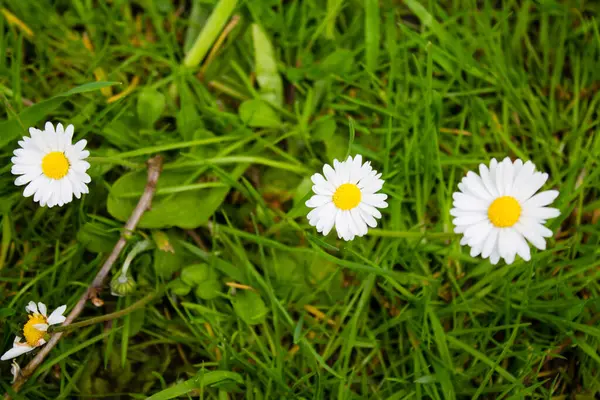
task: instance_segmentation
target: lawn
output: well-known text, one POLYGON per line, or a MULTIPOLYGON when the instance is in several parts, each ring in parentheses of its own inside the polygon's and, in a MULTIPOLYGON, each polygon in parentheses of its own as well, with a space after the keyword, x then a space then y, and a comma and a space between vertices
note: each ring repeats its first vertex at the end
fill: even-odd
POLYGON ((287 399, 596 399, 600 394, 600 148, 598 104, 600 100, 600 2, 578 0, 5 0, 0 5, 0 97, 4 108, 0 128, 0 232, 0 353, 8 351, 27 320, 26 306, 31 300, 47 303, 49 312, 64 303, 76 318, 59 340, 16 358, 24 373, 12 387, 11 361, 0 361, 0 389, 16 399, 120 398, 287 399), (453 194, 467 172, 504 157, 531 161, 550 177, 542 189, 561 191, 553 204, 562 214, 545 224, 553 233, 544 251, 531 247, 531 260, 509 264, 471 256, 453 230, 453 194), (375 229, 351 241, 321 235, 307 220, 312 175, 334 161, 359 154, 381 173, 388 205, 375 229), (43 128, 46 121, 75 126, 74 140, 87 139, 89 193, 61 207, 42 207, 15 185, 11 157, 29 127, 43 128))

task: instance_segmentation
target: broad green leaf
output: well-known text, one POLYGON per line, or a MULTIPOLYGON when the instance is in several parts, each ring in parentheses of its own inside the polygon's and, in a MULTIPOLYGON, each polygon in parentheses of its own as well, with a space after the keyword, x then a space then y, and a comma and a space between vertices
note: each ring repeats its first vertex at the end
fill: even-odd
MULTIPOLYGON (((142 228, 162 228, 175 226, 185 229, 193 229, 205 224, 220 206, 229 190, 228 186, 196 190, 188 190, 174 194, 156 194, 152 203, 152 208, 145 213, 138 225, 142 228)), ((118 220, 126 221, 136 205, 139 197, 143 192, 146 182, 146 171, 136 171, 124 175, 114 183, 107 202, 108 212, 118 220)), ((170 189, 183 186, 189 178, 189 173, 177 171, 163 171, 158 181, 157 188, 158 193, 163 189, 170 189)))
POLYGON ((180 279, 188 285, 193 287, 207 280, 215 279, 217 276, 215 271, 210 267, 206 264, 196 264, 185 267, 181 272, 180 279))
POLYGON ((174 279, 168 284, 168 288, 175 294, 180 296, 184 296, 188 294, 191 290, 191 287, 185 283, 180 279, 174 279))
POLYGON ((281 77, 278 70, 274 50, 270 40, 261 27, 257 24, 252 24, 252 36, 253 40, 256 78, 260 89, 261 98, 278 106, 282 106, 284 101, 283 96, 283 85, 281 77))
POLYGON ((74 88, 66 92, 57 95, 49 99, 37 103, 21 112, 16 118, 0 122, 0 147, 4 147, 8 143, 17 138, 26 134, 28 128, 34 126, 45 118, 62 104, 69 97, 76 94, 84 93, 99 90, 105 87, 112 86, 121 83, 117 82, 92 82, 74 88))
POLYGON ((120 237, 117 231, 111 232, 108 226, 99 222, 94 221, 92 222, 87 222, 82 226, 77 234, 77 239, 88 251, 97 253, 110 252, 120 237))
POLYGON ((142 90, 138 96, 137 107, 138 118, 141 125, 146 128, 151 128, 160 117, 166 106, 166 99, 163 93, 149 87, 142 90))
POLYGON ((260 295, 253 291, 245 290, 247 291, 238 291, 232 301, 234 310, 237 315, 248 324, 251 325, 262 323, 265 319, 268 312, 264 302, 260 296, 260 295))
POLYGON ((243 123, 251 127, 255 127, 272 128, 280 126, 281 122, 278 114, 266 102, 256 99, 248 100, 241 104, 238 111, 241 119, 243 123))
POLYGON ((206 300, 210 300, 218 296, 221 291, 222 287, 221 282, 216 279, 210 279, 204 281, 197 285, 195 291, 195 295, 200 298, 206 300))
POLYGON ((215 371, 204 373, 202 370, 197 376, 193 378, 175 385, 153 395, 145 399, 148 400, 167 400, 182 396, 194 390, 209 387, 229 381, 232 381, 241 384, 244 382, 243 377, 236 373, 228 371, 215 371))

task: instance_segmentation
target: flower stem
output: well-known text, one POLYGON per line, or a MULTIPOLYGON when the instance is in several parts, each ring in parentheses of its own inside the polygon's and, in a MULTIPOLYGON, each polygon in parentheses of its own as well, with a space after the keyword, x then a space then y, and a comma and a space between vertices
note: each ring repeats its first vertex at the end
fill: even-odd
POLYGON ((134 258, 139 254, 151 248, 152 244, 152 240, 145 240, 138 242, 127 256, 121 270, 121 276, 126 276, 130 265, 134 258))
POLYGON ((127 315, 138 309, 140 309, 153 300, 161 296, 165 290, 164 286, 155 292, 149 294, 128 307, 113 313, 108 314, 98 317, 91 318, 75 323, 68 325, 64 325, 53 328, 48 333, 53 333, 69 331, 73 330, 94 324, 119 318, 127 315))

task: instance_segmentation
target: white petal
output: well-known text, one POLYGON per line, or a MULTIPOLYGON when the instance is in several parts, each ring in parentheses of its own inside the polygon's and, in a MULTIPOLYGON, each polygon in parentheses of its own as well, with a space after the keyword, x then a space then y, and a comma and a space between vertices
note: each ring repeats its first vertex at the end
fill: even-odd
POLYGON ((384 182, 384 180, 378 179, 371 179, 369 182, 368 186, 363 186, 361 189, 362 192, 368 194, 372 194, 377 192, 382 189, 384 182))
POLYGON ((470 238, 468 244, 471 246, 480 245, 480 243, 483 248, 483 243, 490 233, 494 227, 489 221, 486 221, 470 226, 465 230, 464 235, 466 238, 470 238))
POLYGON ((55 133, 54 127, 52 123, 48 121, 48 122, 45 123, 45 132, 48 133, 55 133))
POLYGON ((366 222, 365 221, 362 217, 359 208, 355 208, 351 210, 350 211, 350 215, 356 227, 358 227, 358 236, 362 236, 366 235, 368 231, 368 227, 366 222))
POLYGON ((45 304, 41 302, 38 302, 38 307, 39 313, 45 317, 47 316, 47 308, 45 304))
POLYGON ((546 246, 546 242, 544 238, 538 233, 536 231, 534 227, 530 225, 524 225, 523 221, 519 221, 512 227, 516 230, 537 248, 541 250, 545 250, 546 246))
POLYGON ((501 257, 506 259, 510 254, 513 250, 510 240, 510 237, 507 229, 503 229, 499 229, 498 242, 498 251, 501 257))
POLYGON ((90 168, 90 164, 86 161, 81 160, 78 160, 71 162, 71 168, 76 171, 83 174, 84 173, 90 168))
POLYGON ((453 196, 454 201, 453 204, 455 208, 472 211, 478 210, 487 212, 490 202, 471 196, 459 192, 455 192, 453 196))
POLYGON ((17 357, 25 353, 32 351, 35 348, 26 344, 23 344, 15 346, 9 350, 0 357, 0 360, 4 361, 7 360, 17 357))
POLYGON ((488 201, 492 201, 492 196, 488 190, 485 187, 482 180, 478 175, 471 171, 469 171, 466 178, 464 182, 468 190, 479 198, 488 201))
POLYGON ((74 132, 74 126, 71 124, 70 124, 66 127, 65 132, 65 139, 68 144, 70 144, 72 143, 72 139, 74 132))
MULTIPOLYGON (((520 159, 516 159, 513 164, 513 169, 514 177, 515 179, 517 177, 520 171, 524 164, 522 160, 520 159)), ((513 180, 512 185, 514 185, 514 178, 513 180)))
POLYGON ((28 175, 22 175, 18 177, 17 177, 15 181, 15 185, 17 186, 21 186, 26 184, 30 182, 32 179, 32 177, 28 175))
POLYGON ((44 180, 39 177, 31 181, 26 187, 23 193, 24 198, 25 197, 29 197, 31 196, 39 190, 44 180))
POLYGON ((509 228, 514 231, 513 235, 515 239, 516 245, 516 252, 523 260, 527 261, 531 261, 531 254, 529 246, 526 241, 524 237, 514 228, 509 228))
POLYGON ((348 221, 344 218, 344 212, 340 209, 336 215, 335 227, 338 234, 338 238, 344 238, 348 235, 349 231, 348 221))
POLYGON ((319 207, 314 210, 315 214, 316 215, 312 216, 311 225, 315 226, 318 232, 322 232, 323 226, 327 225, 328 220, 334 216, 337 209, 333 203, 330 203, 326 205, 319 207))
POLYGON ((531 161, 527 161, 520 169, 516 175, 514 179, 512 192, 508 194, 513 196, 517 195, 516 194, 520 192, 522 187, 528 183, 532 178, 535 171, 535 165, 531 161))
POLYGON ((377 221, 371 213, 367 211, 362 207, 359 207, 358 209, 362 218, 369 227, 374 228, 377 226, 377 221))
POLYGON ((326 185, 313 185, 312 188, 313 192, 318 195, 332 196, 334 193, 334 191, 330 189, 330 187, 326 185))
POLYGON ((332 197, 330 196, 314 195, 305 203, 307 207, 313 208, 316 207, 322 206, 331 202, 332 202, 332 197))
POLYGON ((365 203, 360 202, 359 207, 363 213, 373 216, 374 218, 378 219, 382 218, 382 215, 380 211, 376 208, 365 203))
POLYGON ((486 165, 482 164, 480 164, 479 169, 481 179, 484 185, 487 190, 492 196, 493 197, 498 197, 498 191, 493 181, 490 177, 490 172, 486 165))
POLYGON ((71 202, 73 198, 73 188, 70 180, 68 179, 63 179, 61 182, 62 190, 61 197, 62 195, 62 200, 64 204, 71 202))
POLYGON ((39 314, 37 306, 35 302, 31 301, 30 301, 26 307, 26 311, 27 311, 34 314, 39 314))
POLYGON ((66 310, 67 306, 66 305, 62 305, 53 311, 48 318, 47 321, 49 325, 54 325, 59 324, 65 321, 66 319, 67 318, 63 315, 66 310))
POLYGON ((455 226, 462 225, 469 225, 478 223, 487 220, 487 215, 481 214, 482 215, 464 216, 458 217, 453 219, 453 223, 455 226))
POLYGON ((548 191, 541 192, 526 200, 523 204, 523 208, 538 207, 547 206, 553 202, 559 194, 559 192, 555 190, 550 190, 548 191))
POLYGON ((504 177, 504 193, 511 193, 514 181, 514 168, 513 164, 509 158, 507 158, 509 157, 505 158, 504 177))
POLYGON ((543 225, 543 220, 533 218, 525 217, 521 217, 519 222, 529 230, 543 237, 553 237, 553 232, 549 229, 543 225))
POLYGON ((454 232, 458 234, 462 234, 467 229, 469 225, 462 225, 458 226, 455 226, 454 228, 454 232))
POLYGON ((316 173, 311 176, 312 183, 313 181, 314 185, 322 186, 327 186, 332 192, 335 191, 335 187, 323 177, 324 176, 318 173, 316 173))
POLYGON ((49 326, 48 324, 42 323, 41 324, 37 324, 33 325, 33 328, 40 331, 46 332, 49 326))
POLYGON ((497 249, 497 242, 499 231, 499 229, 492 229, 486 238, 484 244, 482 251, 482 258, 486 258, 490 257, 493 252, 497 249))
POLYGON ((361 202, 363 202, 374 207, 381 208, 385 208, 389 205, 384 201, 387 199, 387 194, 378 193, 376 194, 363 194, 361 202))
POLYGON ((558 209, 546 207, 534 207, 532 208, 523 208, 522 215, 524 217, 543 219, 545 220, 558 217, 560 215, 560 211, 558 209))
POLYGON ((483 211, 469 211, 461 209, 456 208, 452 208, 450 211, 450 215, 455 216, 453 217, 468 216, 487 216, 487 213, 483 211))
POLYGON ((323 168, 323 172, 326 179, 336 188, 341 185, 341 181, 338 177, 338 176, 336 172, 329 164, 325 164, 323 168))
POLYGON ((322 234, 325 236, 329 234, 335 224, 337 214, 341 211, 337 209, 336 208, 330 218, 326 219, 326 220, 323 225, 322 230, 322 234))
POLYGON ((470 255, 472 257, 476 257, 481 253, 482 249, 482 244, 479 244, 472 247, 471 246, 470 255))
POLYGON ((500 196, 504 196, 505 195, 504 186, 504 170, 506 163, 503 161, 498 164, 498 165, 496 169, 495 181, 497 190, 500 196))
POLYGON ((81 140, 74 144, 72 148, 78 152, 82 152, 85 147, 87 143, 88 142, 84 139, 81 140))
POLYGON ((497 250, 495 248, 494 250, 490 256, 490 261, 492 265, 496 265, 498 262, 500 258, 500 256, 497 250))
POLYGON ((548 174, 538 172, 533 174, 529 181, 523 183, 519 190, 520 191, 514 191, 513 196, 522 203, 523 203, 527 200, 534 194, 544 185, 548 178, 548 174))
POLYGON ((504 235, 505 243, 499 242, 499 248, 502 256, 502 250, 504 250, 504 258, 507 264, 511 264, 514 262, 517 252, 519 249, 519 241, 520 235, 515 229, 509 228, 505 228, 501 230, 500 241, 504 235))
POLYGON ((348 183, 350 180, 350 172, 352 164, 352 161, 350 157, 348 161, 338 162, 336 163, 337 160, 334 160, 335 168, 336 171, 341 181, 341 183, 348 183))

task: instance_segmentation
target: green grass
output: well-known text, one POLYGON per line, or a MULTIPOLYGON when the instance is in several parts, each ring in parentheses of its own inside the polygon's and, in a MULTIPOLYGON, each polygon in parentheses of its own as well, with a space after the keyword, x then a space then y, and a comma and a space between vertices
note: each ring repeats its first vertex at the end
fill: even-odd
MULTIPOLYGON (((132 295, 118 299, 103 291, 104 308, 88 305, 81 319, 125 309, 164 282, 172 286, 168 296, 113 323, 84 327, 63 338, 21 392, 22 398, 170 398, 186 394, 206 399, 592 399, 600 393, 600 249, 600 136, 598 130, 600 31, 596 18, 600 7, 595 1, 355 0, 238 1, 232 14, 240 17, 216 52, 210 53, 233 2, 224 0, 218 18, 209 18, 216 1, 5 0, 2 5, 33 31, 33 37, 3 16, 0 20, 0 87, 5 116, 0 131, 0 212, 2 223, 0 262, 0 352, 10 347, 25 320, 24 307, 30 299, 72 307, 100 268, 143 189, 145 160, 158 153, 167 159, 153 210, 146 215, 114 269, 115 274, 136 242, 166 234, 175 254, 155 249, 137 256, 130 267, 138 287, 132 295), (482 162, 505 157, 529 159, 551 176, 545 187, 561 191, 555 204, 563 214, 546 225, 555 232, 546 251, 534 251, 531 263, 518 260, 511 266, 471 258, 452 233, 451 196, 462 176, 482 162), (389 204, 379 228, 349 243, 319 236, 305 219, 311 174, 333 159, 360 152, 382 172, 389 204), (45 120, 75 124, 76 139, 87 138, 92 157, 90 194, 62 208, 41 208, 21 195, 10 172, 10 155, 30 124, 41 128, 45 120), (95 81, 122 82, 116 86, 49 100, 78 86, 95 81), (109 103, 108 97, 122 92, 136 79, 140 82, 128 95, 109 103), (251 286, 254 290, 232 289, 226 281, 251 286), (207 25, 201 45, 193 47, 199 32, 207 25), (190 48, 201 53, 185 57, 190 48), (192 240, 191 229, 203 242, 192 240), (83 44, 86 36, 94 51, 83 44)), ((10 387, 10 362, 1 362, 0 392, 10 387)), ((32 357, 20 357, 22 367, 32 357)))

